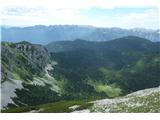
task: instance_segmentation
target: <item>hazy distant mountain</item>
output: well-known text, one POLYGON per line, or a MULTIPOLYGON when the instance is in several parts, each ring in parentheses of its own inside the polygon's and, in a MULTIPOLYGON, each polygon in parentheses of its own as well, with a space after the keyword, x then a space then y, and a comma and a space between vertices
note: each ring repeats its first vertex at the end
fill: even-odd
POLYGON ((25 40, 33 43, 43 44, 47 44, 53 41, 61 41, 68 40, 81 39, 93 41, 103 41, 115 39, 121 37, 132 35, 132 36, 136 36, 148 39, 155 42, 156 41, 160 41, 160 35, 159 30, 155 30, 137 29, 133 29, 127 30, 129 29, 113 28, 99 28, 91 26, 73 25, 61 25, 47 26, 37 25, 39 26, 23 27, 24 28, 16 27, 2 27, 1 32, 2 40, 4 41, 17 42, 25 40))

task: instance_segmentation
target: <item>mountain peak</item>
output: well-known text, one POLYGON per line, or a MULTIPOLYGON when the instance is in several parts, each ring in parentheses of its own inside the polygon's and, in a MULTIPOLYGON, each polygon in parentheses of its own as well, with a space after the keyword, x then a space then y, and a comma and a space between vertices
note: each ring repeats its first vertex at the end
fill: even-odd
POLYGON ((151 41, 147 39, 135 36, 130 36, 132 35, 128 36, 127 36, 116 39, 110 41, 106 41, 112 43, 112 42, 116 42, 121 44, 130 42, 130 43, 134 44, 132 43, 147 43, 145 42, 149 43, 147 42, 151 43, 151 41))
POLYGON ((16 43, 17 44, 26 44, 31 45, 31 43, 27 41, 21 41, 16 43))

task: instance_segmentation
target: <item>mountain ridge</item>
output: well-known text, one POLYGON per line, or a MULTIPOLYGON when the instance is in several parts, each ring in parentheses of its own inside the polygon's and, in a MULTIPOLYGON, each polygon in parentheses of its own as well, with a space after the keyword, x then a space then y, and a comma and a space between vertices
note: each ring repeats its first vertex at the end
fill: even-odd
MULTIPOLYGON (((76 39, 72 41, 58 41, 52 42, 46 45, 46 49, 47 48, 49 52, 58 52, 72 50, 82 48, 90 49, 94 49, 101 46, 102 47, 106 47, 110 48, 108 47, 115 45, 113 46, 118 46, 117 47, 121 45, 121 46, 127 44, 125 45, 130 45, 130 47, 133 47, 134 44, 139 45, 139 46, 142 45, 141 47, 143 47, 145 46, 141 44, 146 44, 150 49, 150 45, 152 45, 152 44, 156 46, 159 46, 160 42, 153 42, 144 38, 139 37, 135 36, 125 36, 127 37, 123 37, 108 41, 89 41, 81 39, 76 39), (64 47, 64 51, 63 49, 64 47)), ((135 45, 134 47, 136 47, 135 45)), ((116 47, 115 48, 116 51, 116 47)), ((158 49, 157 47, 156 49, 158 49)))
POLYGON ((23 40, 28 41, 32 43, 47 44, 53 41, 73 40, 76 39, 85 39, 91 41, 99 41, 110 40, 126 36, 131 35, 142 37, 150 40, 156 42, 154 41, 159 41, 160 34, 159 34, 158 30, 151 30, 137 29, 133 29, 127 30, 129 29, 113 28, 99 28, 90 26, 72 25, 64 25, 46 26, 42 26, 38 25, 40 26, 34 26, 19 28, 21 27, 5 28, 3 26, 1 30, 2 40, 6 41, 15 42, 21 41, 23 40))

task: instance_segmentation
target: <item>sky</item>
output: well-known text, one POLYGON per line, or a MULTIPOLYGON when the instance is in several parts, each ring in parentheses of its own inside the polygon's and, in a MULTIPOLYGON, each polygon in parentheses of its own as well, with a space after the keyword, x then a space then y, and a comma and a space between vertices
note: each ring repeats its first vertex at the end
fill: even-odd
POLYGON ((159 21, 160 17, 159 12, 159 7, 154 2, 150 3, 146 1, 145 4, 140 2, 137 2, 140 4, 135 4, 131 2, 127 2, 124 0, 118 0, 119 2, 115 2, 116 0, 112 0, 112 3, 107 0, 56 0, 58 1, 52 0, 5 0, 4 2, 0 1, 1 7, 1 12, 0 16, 1 20, 1 25, 6 26, 18 26, 25 27, 23 26, 44 25, 66 25, 66 24, 70 25, 74 24, 75 25, 90 25, 98 27, 118 27, 130 29, 131 28, 140 28, 155 29, 159 29, 159 21))

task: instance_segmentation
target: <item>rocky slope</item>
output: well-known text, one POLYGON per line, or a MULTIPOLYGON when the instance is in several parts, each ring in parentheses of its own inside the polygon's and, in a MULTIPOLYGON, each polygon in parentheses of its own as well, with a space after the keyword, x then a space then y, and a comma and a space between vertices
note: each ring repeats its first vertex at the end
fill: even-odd
MULTIPOLYGON (((91 103, 93 103, 94 104, 86 109, 84 109, 79 111, 75 110, 74 112, 94 112, 111 113, 119 113, 117 112, 125 113, 130 112, 128 113, 135 112, 143 112, 141 113, 148 112, 152 113, 156 112, 160 112, 160 87, 156 87, 158 88, 153 88, 142 90, 126 95, 127 96, 111 99, 106 99, 98 100, 90 102, 91 103)), ((73 109, 73 106, 72 107, 73 109)))
POLYGON ((20 77, 21 77, 26 80, 31 78, 27 78, 30 76, 29 73, 32 73, 36 75, 43 74, 44 70, 43 69, 46 65, 47 63, 51 62, 46 49, 45 49, 40 45, 34 45, 27 42, 23 42, 17 43, 16 44, 12 43, 2 42, 2 47, 1 45, 2 51, 2 80, 6 80, 10 78, 20 77), (23 72, 22 69, 25 71, 24 74, 20 72, 23 72), (9 78, 7 78, 8 76, 9 78), (17 75, 18 74, 20 75, 17 75))
POLYGON ((55 63, 50 60, 50 57, 47 50, 43 47, 41 45, 31 44, 27 42, 12 43, 6 42, 2 42, 1 46, 2 60, 2 67, 1 65, 2 70, 1 75, 2 77, 1 82, 2 100, 2 104, 1 108, 8 107, 6 106, 10 103, 15 104, 13 100, 14 97, 17 97, 17 90, 21 90, 24 89, 24 84, 28 84, 36 86, 36 85, 41 86, 43 86, 50 85, 50 89, 54 91, 59 91, 59 89, 56 84, 56 80, 52 77, 50 75, 49 71, 51 71, 52 70, 55 63))

